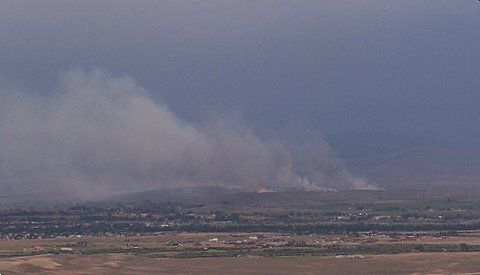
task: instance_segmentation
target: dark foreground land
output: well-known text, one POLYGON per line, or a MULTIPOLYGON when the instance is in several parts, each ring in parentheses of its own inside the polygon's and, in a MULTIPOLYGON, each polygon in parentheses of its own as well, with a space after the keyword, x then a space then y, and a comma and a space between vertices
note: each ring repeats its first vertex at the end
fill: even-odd
POLYGON ((480 197, 474 192, 431 192, 410 190, 393 192, 381 191, 307 192, 248 194, 218 194, 201 202, 182 198, 173 203, 153 194, 146 195, 138 194, 105 201, 43 207, 19 206, 4 206, 0 213, 0 274, 47 273, 116 274, 161 273, 231 273, 320 274, 443 273, 480 272, 480 197))

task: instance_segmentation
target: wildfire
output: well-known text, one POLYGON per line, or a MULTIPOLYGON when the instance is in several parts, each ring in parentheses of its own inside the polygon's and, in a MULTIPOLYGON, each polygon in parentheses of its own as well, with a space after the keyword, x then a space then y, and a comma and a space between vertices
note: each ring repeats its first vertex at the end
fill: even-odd
POLYGON ((267 189, 263 187, 260 187, 257 191, 257 193, 261 193, 274 192, 274 191, 267 189))
POLYGON ((258 188, 257 193, 261 193, 274 192, 273 190, 270 190, 265 187, 265 184, 263 180, 259 182, 259 190, 258 188))

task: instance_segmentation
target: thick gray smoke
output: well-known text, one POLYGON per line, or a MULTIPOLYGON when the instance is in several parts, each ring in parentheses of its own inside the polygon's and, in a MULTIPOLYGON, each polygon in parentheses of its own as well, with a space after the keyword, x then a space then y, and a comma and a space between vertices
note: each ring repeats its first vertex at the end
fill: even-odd
POLYGON ((269 189, 373 188, 363 180, 353 177, 332 154, 326 142, 320 138, 315 138, 296 146, 278 140, 262 138, 236 120, 218 120, 200 125, 196 125, 180 120, 166 106, 151 99, 146 91, 129 78, 114 78, 103 72, 70 71, 62 76, 56 91, 48 96, 36 96, 3 85, 0 92, 0 186, 4 194, 62 192, 70 196, 85 197, 98 197, 124 192, 178 186, 200 186, 211 185, 241 188, 252 191, 258 189, 261 182, 269 189))

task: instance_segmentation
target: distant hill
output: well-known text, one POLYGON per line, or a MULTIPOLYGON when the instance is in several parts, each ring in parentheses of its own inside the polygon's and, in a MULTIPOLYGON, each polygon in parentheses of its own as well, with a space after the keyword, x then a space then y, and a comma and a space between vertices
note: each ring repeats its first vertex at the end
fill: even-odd
POLYGON ((428 149, 416 149, 402 154, 398 156, 370 165, 364 168, 365 175, 370 181, 374 181, 384 188, 393 189, 400 189, 416 187, 421 188, 456 187, 480 187, 480 150, 428 149))
POLYGON ((408 200, 431 199, 476 199, 480 198, 480 190, 477 188, 467 188, 463 189, 442 187, 436 188, 435 190, 423 189, 383 190, 376 191, 366 190, 347 190, 335 192, 329 191, 313 192, 304 192, 300 191, 292 192, 270 192, 266 193, 238 192, 233 192, 219 188, 211 188, 209 187, 202 191, 203 188, 189 188, 182 190, 184 188, 177 188, 169 190, 161 190, 126 194, 110 198, 101 202, 114 203, 145 204, 172 201, 187 203, 210 204, 256 205, 259 207, 266 204, 271 205, 278 205, 296 203, 309 203, 330 202, 334 203, 341 202, 387 200, 408 200), (203 193, 203 196, 184 196, 195 189, 203 193))
POLYGON ((368 181, 386 189, 402 189, 417 188, 424 189, 444 187, 480 187, 480 148, 469 148, 458 146, 453 146, 437 140, 422 137, 395 135, 396 134, 352 132, 339 135, 329 139, 330 144, 340 157, 354 174, 366 177, 368 181))

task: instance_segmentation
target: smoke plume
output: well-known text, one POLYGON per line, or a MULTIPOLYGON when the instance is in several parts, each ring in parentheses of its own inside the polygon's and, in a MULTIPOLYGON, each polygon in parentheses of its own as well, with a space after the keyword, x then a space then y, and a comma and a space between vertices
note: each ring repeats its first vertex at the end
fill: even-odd
POLYGON ((116 78, 104 72, 74 70, 62 75, 55 91, 46 96, 34 95, 2 84, 0 91, 0 187, 5 194, 61 192, 74 197, 99 197, 118 193, 156 188, 187 186, 205 186, 210 185, 230 187, 253 191, 262 183, 266 188, 279 190, 294 189, 318 189, 373 188, 363 180, 354 177, 332 153, 327 143, 320 137, 311 138, 298 144, 260 136, 237 120, 233 119, 219 119, 198 125, 181 120, 171 112, 167 106, 152 99, 147 92, 128 77, 116 78))

